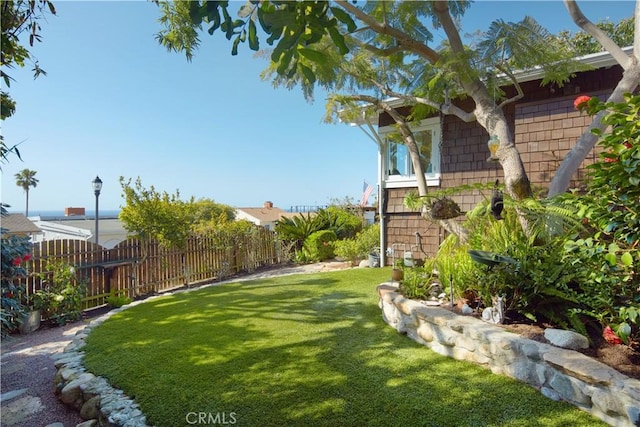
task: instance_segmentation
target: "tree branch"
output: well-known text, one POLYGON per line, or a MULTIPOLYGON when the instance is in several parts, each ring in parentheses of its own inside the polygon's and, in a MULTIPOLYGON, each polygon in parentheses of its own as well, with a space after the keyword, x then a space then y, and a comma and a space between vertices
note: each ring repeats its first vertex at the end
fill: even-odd
POLYGON ((352 14, 359 20, 368 25, 372 31, 381 34, 392 36, 404 50, 412 52, 426 59, 432 63, 436 63, 440 58, 439 54, 428 46, 419 42, 406 33, 396 28, 389 26, 385 23, 381 23, 365 13, 360 9, 353 5, 347 0, 336 0, 336 3, 348 12, 352 14))
MULTIPOLYGON (((564 0, 565 6, 574 22, 584 31, 592 36, 606 51, 610 53, 617 62, 621 65, 624 70, 628 69, 631 65, 631 60, 617 44, 606 35, 607 34, 594 24, 584 15, 579 7, 574 0, 564 0)), ((636 32, 635 36, 637 41, 638 35, 637 31, 638 27, 637 18, 636 20, 636 32)), ((638 42, 633 43, 637 46, 638 42)), ((637 3, 635 8, 638 8, 637 3)))
POLYGON ((507 99, 500 104, 497 108, 501 108, 508 104, 516 101, 524 97, 524 94, 521 87, 519 83, 515 77, 508 69, 503 67, 500 65, 496 65, 496 68, 509 77, 513 84, 517 92, 517 94, 511 98, 507 99))

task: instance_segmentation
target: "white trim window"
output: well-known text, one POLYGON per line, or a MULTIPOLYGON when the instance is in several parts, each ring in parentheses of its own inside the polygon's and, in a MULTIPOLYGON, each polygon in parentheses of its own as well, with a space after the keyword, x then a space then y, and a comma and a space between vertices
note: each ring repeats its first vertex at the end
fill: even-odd
MULTIPOLYGON (((395 126, 388 126, 380 129, 380 134, 384 139, 385 143, 383 157, 384 180, 387 188, 417 186, 415 175, 409 152, 395 126)), ((422 166, 428 186, 440 186, 440 148, 441 140, 440 119, 436 117, 423 120, 417 125, 411 128, 419 148, 422 166)))

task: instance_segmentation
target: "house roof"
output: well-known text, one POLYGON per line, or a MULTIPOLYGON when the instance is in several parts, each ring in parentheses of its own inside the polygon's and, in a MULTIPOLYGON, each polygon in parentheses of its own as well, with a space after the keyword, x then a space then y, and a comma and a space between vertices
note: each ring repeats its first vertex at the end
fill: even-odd
POLYGON ((279 220, 283 217, 291 217, 297 215, 297 213, 288 212, 280 208, 274 207, 246 207, 242 208, 236 208, 237 210, 242 212, 247 215, 252 217, 261 222, 274 222, 279 220))
POLYGON ((0 226, 3 228, 8 230, 8 234, 29 234, 40 233, 41 231, 38 227, 23 214, 12 214, 3 215, 0 219, 0 226))
POLYGON ((61 224, 49 221, 44 221, 39 219, 34 221, 42 231, 45 231, 51 233, 57 233, 61 234, 65 236, 70 236, 77 237, 83 239, 90 239, 94 234, 90 231, 82 228, 71 226, 61 224))

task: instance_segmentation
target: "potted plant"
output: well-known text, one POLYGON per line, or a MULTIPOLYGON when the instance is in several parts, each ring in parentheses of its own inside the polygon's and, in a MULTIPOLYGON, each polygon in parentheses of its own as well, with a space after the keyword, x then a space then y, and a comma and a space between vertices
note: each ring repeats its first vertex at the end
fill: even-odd
POLYGON ((404 276, 404 268, 405 266, 404 259, 400 258, 393 260, 392 277, 392 281, 399 282, 403 280, 404 276))

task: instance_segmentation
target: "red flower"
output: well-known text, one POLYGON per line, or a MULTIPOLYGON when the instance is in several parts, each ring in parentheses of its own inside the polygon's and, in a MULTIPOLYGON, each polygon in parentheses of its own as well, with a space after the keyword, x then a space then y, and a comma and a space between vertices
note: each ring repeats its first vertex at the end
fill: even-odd
POLYGON ((630 142, 626 141, 622 144, 628 149, 632 148, 632 144, 630 142))
POLYGON ((23 258, 23 262, 28 262, 31 258, 31 254, 26 254, 23 258))
POLYGON ((18 266, 22 263, 22 259, 19 257, 17 257, 13 259, 12 263, 14 266, 18 266))
POLYGON ((577 110, 582 110, 582 108, 584 108, 586 103, 592 98, 590 97, 585 95, 581 95, 574 100, 574 108, 577 110))
POLYGON ((610 326, 606 326, 603 331, 603 338, 608 342, 612 344, 622 344, 623 342, 621 338, 616 335, 613 331, 610 326))

